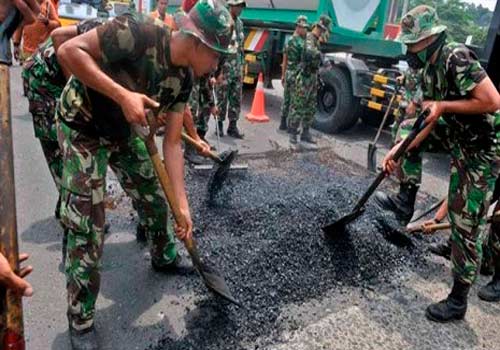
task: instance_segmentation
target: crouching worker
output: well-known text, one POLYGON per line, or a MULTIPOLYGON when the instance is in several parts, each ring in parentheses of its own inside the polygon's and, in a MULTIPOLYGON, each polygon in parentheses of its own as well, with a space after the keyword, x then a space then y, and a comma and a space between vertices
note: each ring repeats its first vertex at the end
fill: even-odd
MULTIPOLYGON (((487 238, 486 223, 486 215, 493 193, 495 182, 500 172, 500 97, 496 89, 473 53, 463 45, 447 41, 445 26, 439 25, 435 10, 427 6, 418 6, 403 17, 401 23, 402 32, 401 39, 407 46, 409 59, 421 66, 420 88, 424 97, 423 108, 431 111, 426 120, 427 124, 409 148, 424 147, 428 143, 439 141, 451 155, 451 172, 448 197, 449 204, 448 209, 452 230, 451 245, 452 272, 454 280, 453 287, 447 298, 428 307, 425 315, 432 321, 447 322, 464 318, 467 308, 468 293, 477 276, 481 263, 483 242, 487 238)), ((490 237, 495 243, 495 268, 500 272, 500 231, 493 230, 490 237)), ((391 159, 401 143, 397 143, 385 157, 383 163, 384 170, 392 172, 398 165, 391 159)))

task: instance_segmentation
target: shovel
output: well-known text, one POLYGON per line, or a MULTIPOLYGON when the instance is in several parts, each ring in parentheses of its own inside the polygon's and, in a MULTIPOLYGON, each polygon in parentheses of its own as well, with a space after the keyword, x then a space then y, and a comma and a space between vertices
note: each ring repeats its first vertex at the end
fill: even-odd
MULTIPOLYGON (((335 222, 323 227, 322 229, 326 236, 330 238, 334 236, 335 233, 342 233, 346 231, 346 226, 362 215, 365 209, 365 205, 368 200, 388 174, 384 171, 381 171, 350 213, 335 222)), ((393 158, 394 161, 398 161, 403 154, 404 154, 411 143, 422 129, 426 126, 425 120, 429 113, 429 109, 427 109, 421 113, 415 122, 411 131, 407 138, 403 142, 396 152, 393 158)))
POLYGON ((396 98, 398 92, 399 91, 395 90, 391 98, 388 106, 381 123, 379 127, 376 135, 373 141, 373 143, 369 143, 368 147, 367 160, 367 167, 370 172, 376 172, 376 153, 377 149, 376 145, 383 129, 386 123, 388 116, 390 113, 393 104, 396 98))
POLYGON ((445 197, 441 199, 433 204, 429 208, 422 211, 419 211, 415 212, 412 218, 409 223, 409 224, 414 223, 432 212, 442 205, 442 204, 446 199, 448 197, 445 197))
MULTIPOLYGON (((154 137, 156 131, 154 115, 148 112, 147 117, 150 128, 149 134, 146 138, 141 131, 137 132, 139 136, 143 137, 148 152, 151 158, 154 168, 171 209, 173 213, 174 218, 179 226, 185 227, 186 225, 178 204, 172 189, 168 175, 166 171, 162 160, 158 152, 154 137)), ((191 258, 195 268, 203 280, 208 289, 230 302, 241 307, 241 303, 236 300, 232 295, 223 277, 219 275, 217 270, 207 265, 200 257, 195 240, 192 237, 183 242, 191 258)))
MULTIPOLYGON (((445 223, 440 223, 428 225, 424 231, 424 224, 420 224, 408 225, 405 230, 409 233, 418 233, 431 234, 437 231, 442 230, 451 229, 451 224, 447 222, 445 223)), ((500 211, 498 211, 492 216, 487 216, 487 223, 491 224, 492 222, 498 223, 500 220, 500 211)))

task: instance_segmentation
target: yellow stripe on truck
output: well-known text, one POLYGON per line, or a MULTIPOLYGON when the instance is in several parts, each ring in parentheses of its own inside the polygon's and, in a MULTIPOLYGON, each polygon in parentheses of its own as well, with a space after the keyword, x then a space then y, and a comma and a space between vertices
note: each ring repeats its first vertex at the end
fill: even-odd
POLYGON ((244 49, 247 50, 251 50, 249 49, 253 39, 257 32, 256 30, 251 30, 248 35, 244 43, 244 49))
POLYGON ((370 108, 378 111, 382 111, 383 105, 379 103, 372 101, 368 101, 367 107, 368 106, 370 108))
POLYGON ((389 82, 389 78, 388 77, 377 74, 376 73, 373 77, 373 81, 382 84, 387 84, 389 82))
POLYGON ((380 89, 375 88, 371 88, 370 91, 370 95, 377 97, 384 98, 385 96, 385 91, 384 91, 380 89))

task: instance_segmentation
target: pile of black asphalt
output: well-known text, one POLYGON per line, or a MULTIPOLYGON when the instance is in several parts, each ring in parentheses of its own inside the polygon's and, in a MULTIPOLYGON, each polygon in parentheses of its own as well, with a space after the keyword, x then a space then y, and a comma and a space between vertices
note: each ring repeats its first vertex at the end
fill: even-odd
POLYGON ((200 280, 194 277, 188 282, 196 294, 196 308, 185 315, 187 334, 179 338, 169 334, 148 349, 182 350, 186 349, 211 350, 261 349, 273 342, 284 329, 289 329, 289 320, 279 315, 290 305, 298 305, 320 298, 341 285, 357 288, 376 288, 389 282, 397 275, 409 270, 426 268, 426 238, 392 237, 388 228, 380 224, 381 211, 370 201, 364 214, 348 227, 347 232, 326 240, 320 228, 348 213, 373 179, 365 170, 341 160, 327 150, 314 153, 271 152, 262 157, 245 159, 251 167, 244 173, 232 173, 215 199, 207 203, 207 188, 208 174, 190 171, 186 179, 199 248, 205 258, 217 267, 226 280, 233 294, 246 307, 240 308, 229 304, 208 292, 200 280))

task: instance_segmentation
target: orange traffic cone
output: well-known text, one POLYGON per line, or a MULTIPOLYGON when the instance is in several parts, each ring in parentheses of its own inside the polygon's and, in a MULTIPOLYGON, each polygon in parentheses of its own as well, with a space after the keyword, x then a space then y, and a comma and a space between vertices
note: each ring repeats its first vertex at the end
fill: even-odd
POLYGON ((246 119, 252 122, 258 122, 260 123, 269 122, 270 118, 266 115, 265 110, 265 97, 263 85, 263 77, 262 73, 259 73, 258 81, 252 105, 251 112, 246 115, 246 119))

